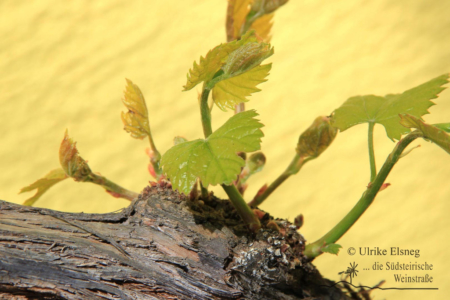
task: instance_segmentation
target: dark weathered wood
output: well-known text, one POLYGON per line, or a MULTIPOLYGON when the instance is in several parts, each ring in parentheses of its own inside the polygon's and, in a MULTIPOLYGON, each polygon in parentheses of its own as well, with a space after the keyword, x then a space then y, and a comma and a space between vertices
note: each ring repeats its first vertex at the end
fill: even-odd
MULTIPOLYGON (((261 230, 256 236, 248 235, 228 201, 213 199, 206 203, 188 200, 163 185, 148 188, 129 207, 118 213, 102 214, 75 214, 22 206, 0 201, 0 299, 347 299, 340 289, 327 287, 333 283, 322 278, 315 268, 305 260, 302 254, 304 247, 304 239, 293 226, 282 220, 276 220, 282 231, 261 230)), ((267 214, 262 224, 274 222, 267 214)))

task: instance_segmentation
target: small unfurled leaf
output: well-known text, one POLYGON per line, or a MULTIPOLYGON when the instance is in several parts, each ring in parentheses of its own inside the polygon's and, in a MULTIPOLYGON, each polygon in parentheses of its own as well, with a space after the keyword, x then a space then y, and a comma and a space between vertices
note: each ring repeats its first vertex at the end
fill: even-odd
POLYGON ((76 143, 71 140, 68 135, 68 131, 66 130, 64 138, 60 146, 59 155, 61 165, 66 174, 71 177, 76 181, 85 181, 89 176, 92 172, 87 163, 84 159, 80 156, 76 147, 76 143))
POLYGON ((420 119, 408 114, 403 114, 405 115, 400 115, 401 119, 400 123, 404 126, 408 128, 415 128, 421 132, 422 132, 424 138, 429 140, 433 142, 450 154, 450 135, 440 128, 432 125, 427 124, 420 120, 420 119))
POLYGON ((337 129, 333 127, 330 123, 330 118, 328 117, 321 116, 316 118, 311 126, 300 135, 296 150, 300 157, 318 157, 322 152, 326 150, 333 141, 337 134, 337 129))
POLYGON ((49 172, 47 175, 28 186, 21 189, 19 193, 28 192, 36 189, 37 191, 35 195, 24 202, 22 205, 31 206, 49 189, 54 185, 68 177, 63 169, 59 168, 49 172))
POLYGON ((444 74, 412 89, 408 90, 401 94, 393 94, 383 97, 371 95, 353 97, 349 99, 339 108, 335 110, 333 117, 333 124, 342 131, 361 123, 377 123, 381 124, 385 127, 387 135, 390 139, 400 139, 402 134, 409 132, 410 130, 400 125, 400 119, 398 115, 406 113, 416 117, 420 117, 428 113, 428 108, 435 104, 430 99, 436 98, 445 88, 441 87, 448 82, 449 74, 444 74))
POLYGON ((212 91, 212 95, 214 102, 221 109, 225 111, 227 107, 234 110, 234 106, 242 102, 248 102, 247 97, 253 93, 261 91, 260 89, 255 86, 261 83, 267 81, 266 77, 268 76, 271 68, 271 64, 267 64, 256 67, 249 71, 238 76, 234 77, 218 82, 214 87, 212 91))
POLYGON ((264 81, 270 70, 271 64, 261 66, 262 61, 271 56, 274 52, 273 48, 268 44, 257 41, 254 31, 250 31, 244 35, 241 39, 217 46, 206 55, 206 58, 200 57, 200 64, 194 63, 194 67, 189 71, 187 84, 184 87, 187 91, 203 81, 205 89, 212 90, 212 99, 221 109, 232 108, 237 104, 248 101, 246 97, 250 96, 254 92, 260 91, 256 86, 264 81))
POLYGON ((244 160, 236 154, 239 152, 252 152, 260 149, 261 137, 264 135, 260 129, 263 125, 253 118, 258 114, 253 110, 248 111, 236 114, 206 139, 199 139, 182 143, 175 146, 168 150, 162 157, 161 164, 164 172, 171 181, 173 188, 187 195, 191 190, 198 177, 204 186, 220 184, 230 184, 234 181, 244 165, 244 160))
POLYGON ((255 31, 257 36, 263 40, 264 42, 269 43, 271 39, 271 34, 270 34, 273 23, 272 19, 274 14, 270 13, 271 14, 266 14, 259 18, 254 21, 250 29, 256 30, 255 31))
POLYGON ((338 255, 340 247, 341 249, 342 247, 342 246, 338 244, 331 243, 327 245, 326 246, 321 248, 321 251, 324 252, 332 254, 338 255))
POLYGON ((121 117, 125 127, 124 128, 133 138, 142 139, 150 135, 150 129, 148 117, 148 113, 144 97, 138 86, 136 85, 128 79, 126 79, 127 84, 124 93, 124 97, 122 100, 124 104, 128 109, 127 113, 122 112, 121 117))
POLYGON ((250 5, 253 0, 228 0, 227 18, 226 23, 227 36, 227 40, 230 41, 238 39, 240 35, 241 30, 245 22, 247 16, 250 10, 250 5))
POLYGON ((281 6, 285 4, 288 0, 228 0, 227 21, 227 40, 229 41, 234 40, 239 38, 241 33, 246 30, 250 24, 250 29, 255 30, 257 36, 265 42, 270 42, 270 32, 272 25, 273 12, 281 6), (249 25, 245 23, 249 21, 249 25))
POLYGON ((243 45, 249 43, 258 42, 258 41, 253 31, 250 31, 243 35, 241 39, 222 44, 216 47, 209 51, 205 57, 200 57, 200 61, 198 65, 195 61, 192 69, 190 69, 187 75, 187 82, 184 88, 184 92, 193 88, 198 84, 202 82, 208 82, 212 79, 225 63, 230 53, 231 53, 243 45))

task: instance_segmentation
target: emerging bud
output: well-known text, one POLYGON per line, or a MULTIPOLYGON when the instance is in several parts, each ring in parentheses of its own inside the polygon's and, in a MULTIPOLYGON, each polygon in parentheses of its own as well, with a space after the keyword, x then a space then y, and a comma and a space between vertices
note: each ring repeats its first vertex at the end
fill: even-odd
POLYGON ((252 174, 259 172, 262 170, 266 162, 266 158, 264 154, 261 152, 257 152, 253 154, 252 154, 248 160, 247 162, 247 166, 249 170, 249 173, 252 174))
MULTIPOLYGON (((173 141, 175 147, 176 145, 189 141, 185 138, 180 136, 176 136, 173 141)), ((148 149, 149 151, 146 152, 149 153, 150 150, 151 149, 148 149)), ((151 156, 149 154, 147 155, 151 156)))
POLYGON ((330 124, 330 118, 328 117, 321 116, 316 118, 312 125, 304 132, 300 136, 296 150, 300 157, 317 157, 328 148, 328 147, 333 141, 337 134, 337 129, 330 124))
MULTIPOLYGON (((159 167, 159 162, 160 160, 159 153, 154 154, 156 153, 151 149, 146 147, 145 152, 149 157, 150 158, 150 162, 148 165, 148 170, 151 176, 152 176, 160 182, 160 181, 164 179, 164 176, 161 174, 156 172, 156 168, 157 170, 159 167)), ((174 143, 176 143, 175 140, 177 137, 174 139, 174 143)))
POLYGON ((273 46, 271 49, 270 44, 265 43, 251 42, 246 44, 245 44, 234 51, 229 55, 225 64, 222 68, 225 74, 229 77, 237 76, 261 64, 263 60, 264 60, 274 54, 273 46))
POLYGON ((294 224, 297 228, 297 229, 301 228, 304 222, 304 218, 302 214, 298 215, 294 220, 294 224))
POLYGON ((263 218, 266 214, 266 213, 258 209, 253 209, 254 214, 258 217, 259 220, 262 220, 263 218))
POLYGON ((255 198, 261 195, 267 190, 268 186, 267 184, 264 184, 258 191, 256 195, 255 194, 255 198))
POLYGON ((288 0, 255 0, 252 5, 251 10, 255 12, 260 12, 264 14, 268 14, 273 12, 281 6, 288 2, 288 0))
POLYGON ((261 152, 255 152, 257 153, 253 153, 246 161, 246 164, 242 171, 240 175, 240 183, 244 184, 245 183, 246 183, 250 176, 254 175, 254 174, 259 172, 263 169, 266 162, 266 158, 264 154, 261 152))
POLYGON ((68 136, 68 132, 66 129, 65 135, 60 147, 59 155, 60 159, 60 163, 65 173, 70 177, 77 181, 86 181, 92 172, 87 163, 78 153, 76 146, 76 142, 73 142, 68 136))
POLYGON ((197 200, 199 198, 198 187, 198 180, 197 180, 194 185, 190 193, 189 194, 189 199, 192 201, 197 200))
MULTIPOLYGON (((380 188, 378 192, 380 192, 388 188, 391 184, 389 183, 383 183, 380 188)), ((372 182, 370 182, 367 187, 368 189, 372 187, 372 182)))

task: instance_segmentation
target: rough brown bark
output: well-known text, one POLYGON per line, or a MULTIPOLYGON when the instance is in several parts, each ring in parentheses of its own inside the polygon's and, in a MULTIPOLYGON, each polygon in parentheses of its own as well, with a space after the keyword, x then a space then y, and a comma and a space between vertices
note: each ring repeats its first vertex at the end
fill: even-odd
POLYGON ((283 220, 274 220, 267 214, 262 220, 266 227, 275 228, 274 222, 278 224, 280 231, 265 229, 254 235, 248 235, 228 201, 212 199, 207 202, 187 200, 164 185, 160 185, 147 188, 129 207, 118 213, 101 214, 65 213, 44 209, 22 206, 0 201, 0 299, 347 299, 346 295, 330 281, 322 278, 318 272, 302 255, 304 240, 295 227, 283 220))

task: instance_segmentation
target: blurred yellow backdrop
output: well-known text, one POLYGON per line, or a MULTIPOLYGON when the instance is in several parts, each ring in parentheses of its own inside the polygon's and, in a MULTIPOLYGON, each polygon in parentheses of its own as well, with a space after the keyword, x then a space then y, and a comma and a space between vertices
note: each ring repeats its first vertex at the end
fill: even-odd
MULTIPOLYGON (((126 77, 139 85, 147 100, 154 140, 162 153, 171 147, 173 136, 180 135, 192 140, 202 136, 196 91, 180 92, 194 60, 225 40, 225 21, 226 1, 195 1, 191 0, 141 1, 112 0, 108 1, 5 1, 0 2, 0 199, 20 204, 33 193, 17 195, 19 190, 59 166, 58 149, 66 127, 92 169, 127 188, 139 192, 146 186, 150 178, 146 170, 145 141, 133 140, 123 131, 119 113, 124 110, 121 99, 126 77)), ((266 169, 251 180, 246 196, 249 200, 261 185, 272 180, 290 163, 299 134, 319 115, 328 115, 349 97, 353 95, 398 93, 450 71, 450 2, 422 0, 396 1, 363 1, 353 0, 331 1, 302 0, 290 2, 276 13, 272 43, 276 48, 269 82, 260 85, 263 91, 253 95, 247 107, 256 109, 265 125, 262 149, 268 158, 266 169)), ((439 148, 421 139, 421 147, 401 160, 387 180, 393 185, 381 193, 368 211, 339 243, 344 246, 339 256, 324 255, 315 262, 325 276, 338 281, 337 273, 346 269, 350 262, 359 263, 359 272, 353 283, 371 286, 385 278, 385 287, 438 287, 439 291, 374 291, 375 299, 447 299, 450 292, 450 261, 447 257, 450 232, 450 156, 439 148), (435 278, 432 284, 403 284, 394 282, 393 271, 366 271, 376 261, 433 263, 435 269, 427 272, 435 278), (405 248, 420 249, 421 257, 376 257, 348 256, 347 249, 351 247, 405 248)), ((261 207, 276 216, 292 220, 299 212, 305 215, 305 224, 301 231, 308 241, 313 241, 325 233, 349 211, 359 198, 368 182, 367 125, 360 125, 338 135, 333 145, 317 160, 307 164, 298 175, 287 182, 261 207)), ((96 186, 66 180, 50 190, 36 205, 64 211, 110 212, 128 205, 129 201, 113 198, 96 186)), ((424 119, 432 123, 450 121, 450 91, 444 91, 424 119)), ((379 168, 394 145, 386 136, 381 126, 376 126, 375 143, 377 161, 379 168)), ((213 127, 217 128, 231 115, 214 108, 213 127)), ((421 275, 425 272, 403 270, 400 274, 421 275)))

